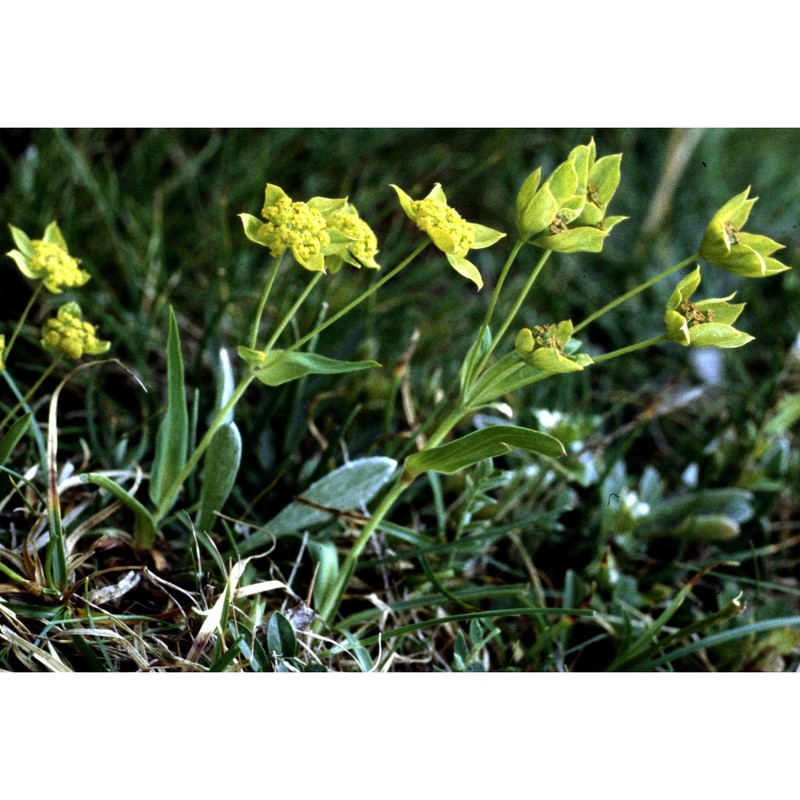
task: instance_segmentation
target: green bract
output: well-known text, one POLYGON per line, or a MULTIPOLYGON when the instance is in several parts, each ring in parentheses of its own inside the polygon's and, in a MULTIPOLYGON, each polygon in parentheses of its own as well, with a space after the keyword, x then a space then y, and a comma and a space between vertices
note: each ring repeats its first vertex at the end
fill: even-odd
POLYGON ((733 304, 729 302, 735 295, 724 298, 692 302, 690 298, 700 284, 701 278, 699 266, 678 284, 666 304, 665 319, 668 339, 684 346, 734 348, 742 346, 753 340, 752 336, 736 329, 732 326, 744 308, 745 304, 733 304))
POLYGON ((593 362, 587 354, 579 354, 573 357, 565 354, 565 348, 572 337, 573 325, 570 319, 556 324, 534 326, 534 330, 523 328, 518 334, 515 341, 515 350, 526 364, 544 372, 562 373, 580 370, 593 362))
POLYGON ((83 286, 90 279, 90 275, 78 267, 80 261, 69 255, 67 245, 56 222, 52 221, 46 228, 42 240, 31 240, 21 229, 8 225, 17 248, 6 254, 12 258, 24 276, 33 280, 41 280, 44 287, 51 293, 62 293, 65 289, 83 286))
POLYGON ((790 269, 785 265, 771 257, 773 253, 785 247, 766 236, 741 232, 757 199, 748 197, 750 186, 723 205, 713 217, 706 229, 701 243, 699 253, 702 258, 712 264, 735 274, 747 277, 766 277, 790 269))
POLYGON ((566 161, 559 165, 541 186, 541 167, 532 173, 522 185, 516 200, 516 224, 522 240, 546 249, 563 252, 601 252, 605 238, 615 226, 627 217, 606 217, 606 210, 619 184, 621 154, 606 156, 597 161, 595 144, 593 138, 588 145, 580 145, 571 151, 566 161))
POLYGON ((458 273, 472 281, 480 289, 483 285, 482 277, 476 267, 465 258, 469 250, 487 248, 503 238, 506 234, 478 224, 466 222, 454 209, 447 205, 447 201, 441 185, 437 183, 429 194, 423 200, 415 201, 396 185, 392 185, 398 195, 401 206, 409 218, 422 230, 426 232, 437 248, 444 252, 450 264, 458 273))

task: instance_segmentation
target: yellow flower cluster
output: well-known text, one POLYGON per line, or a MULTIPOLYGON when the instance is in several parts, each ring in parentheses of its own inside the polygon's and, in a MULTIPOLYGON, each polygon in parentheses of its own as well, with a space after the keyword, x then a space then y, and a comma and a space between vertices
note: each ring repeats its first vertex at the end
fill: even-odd
POLYGON ((261 215, 266 221, 259 229, 258 233, 273 257, 281 256, 288 247, 300 263, 304 265, 319 257, 330 244, 330 237, 326 229, 326 220, 318 210, 310 207, 304 202, 291 201, 289 197, 282 197, 272 204, 264 207, 261 215))
POLYGON ((414 201, 412 205, 416 218, 416 224, 421 230, 427 233, 440 249, 463 258, 473 246, 475 242, 475 236, 473 226, 461 217, 459 213, 445 203, 440 201, 433 197, 427 197, 418 201, 414 201))
POLYGON ((77 303, 71 302, 62 306, 58 311, 56 317, 47 320, 42 331, 41 345, 47 351, 58 356, 65 356, 72 359, 79 359, 85 354, 97 355, 106 352, 110 346, 110 342, 97 339, 95 326, 83 320, 81 310, 77 303))
POLYGON ((79 267, 79 260, 69 255, 67 251, 57 244, 41 240, 32 240, 31 244, 33 252, 33 256, 28 263, 28 268, 37 278, 41 279, 45 288, 52 293, 61 293, 67 288, 79 287, 83 285, 90 279, 90 275, 79 267))
POLYGON ((350 240, 346 247, 356 260, 367 267, 378 268, 375 258, 378 251, 378 245, 377 238, 368 224, 359 218, 352 206, 348 206, 345 210, 338 211, 330 216, 327 221, 328 226, 338 230, 350 240))

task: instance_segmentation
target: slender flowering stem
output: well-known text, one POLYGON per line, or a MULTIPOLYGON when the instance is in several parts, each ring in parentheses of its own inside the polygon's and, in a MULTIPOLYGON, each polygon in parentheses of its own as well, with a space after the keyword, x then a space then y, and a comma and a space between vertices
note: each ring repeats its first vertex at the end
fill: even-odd
POLYGON ((42 290, 42 285, 40 282, 34 290, 16 325, 14 330, 4 352, 4 360, 7 365, 9 362, 9 357, 14 344, 24 324, 31 309, 42 290))
POLYGON ((613 359, 645 348, 662 342, 668 339, 665 333, 664 334, 645 340, 593 358, 594 364, 613 359))
POLYGON ((323 276, 323 272, 317 272, 280 323, 263 350, 266 354, 273 348, 283 331, 291 321, 302 304, 323 276))
POLYGON ((525 243, 519 239, 512 249, 506 261, 493 291, 489 306, 478 334, 475 345, 470 352, 470 361, 467 367, 463 390, 464 394, 471 385, 475 371, 478 348, 478 343, 481 342, 485 334, 488 329, 501 291, 509 271, 519 251, 525 243))
POLYGON ((17 412, 21 408, 27 408, 27 404, 30 399, 56 367, 59 362, 56 360, 44 371, 40 377, 24 396, 19 399, 17 403, 0 422, 0 432, 17 412))
POLYGON ((650 287, 661 280, 687 266, 691 263, 699 258, 699 254, 695 253, 686 259, 672 266, 612 301, 602 308, 585 319, 573 328, 573 335, 609 311, 650 287))
POLYGON ((351 302, 323 323, 317 326, 307 334, 288 348, 289 352, 294 351, 323 331, 368 298, 409 264, 430 244, 428 239, 392 270, 351 302))
POLYGON ((255 317, 251 334, 250 349, 256 349, 257 339, 264 308, 272 288, 284 254, 274 259, 274 263, 260 300, 255 317))
POLYGON ((492 353, 501 340, 512 323, 522 305, 551 254, 551 250, 545 250, 543 254, 532 271, 522 291, 518 297, 500 329, 487 350, 483 355, 475 370, 476 376, 485 367, 492 353))

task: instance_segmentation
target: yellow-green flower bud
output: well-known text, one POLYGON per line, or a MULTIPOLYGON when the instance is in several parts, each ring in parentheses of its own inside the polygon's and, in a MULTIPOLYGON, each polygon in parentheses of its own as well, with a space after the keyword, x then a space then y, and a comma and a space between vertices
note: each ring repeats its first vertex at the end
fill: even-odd
POLYGON ((747 198, 751 187, 747 189, 727 202, 712 218, 704 233, 699 252, 701 258, 725 270, 744 277, 766 277, 790 269, 785 265, 770 256, 784 246, 763 235, 746 233, 742 231, 757 198, 747 198))
POLYGON ((536 325, 533 330, 524 327, 518 334, 515 340, 515 350, 525 363, 537 369, 547 372, 562 373, 580 370, 593 363, 590 357, 585 354, 570 356, 565 353, 565 349, 572 336, 573 325, 570 319, 556 324, 536 325))
POLYGON ((24 232, 13 226, 9 226, 18 249, 10 251, 7 255, 13 259, 24 276, 34 280, 41 280, 44 287, 52 293, 62 293, 65 289, 83 286, 91 277, 88 273, 79 268, 79 260, 69 255, 66 243, 56 223, 52 221, 45 230, 43 240, 30 240, 24 232))
POLYGON ((743 311, 745 304, 733 304, 729 302, 735 295, 701 301, 692 301, 691 298, 702 280, 699 266, 678 284, 667 302, 665 313, 665 324, 668 339, 684 346, 727 348, 734 348, 742 346, 753 340, 752 336, 734 328, 733 324, 743 311))
POLYGON ((107 352, 110 347, 110 342, 97 339, 95 326, 83 320, 81 310, 77 303, 71 302, 62 306, 58 311, 56 317, 47 320, 42 330, 41 345, 48 352, 60 357, 62 356, 75 360, 80 359, 84 354, 97 355, 107 352))
POLYGON ((606 218, 606 211, 619 183, 621 154, 596 159, 595 143, 592 139, 589 144, 575 147, 564 162, 559 165, 540 187, 541 168, 531 174, 520 189, 516 202, 516 222, 521 240, 546 249, 562 252, 601 252, 605 239, 613 227, 626 218, 620 217, 606 218))

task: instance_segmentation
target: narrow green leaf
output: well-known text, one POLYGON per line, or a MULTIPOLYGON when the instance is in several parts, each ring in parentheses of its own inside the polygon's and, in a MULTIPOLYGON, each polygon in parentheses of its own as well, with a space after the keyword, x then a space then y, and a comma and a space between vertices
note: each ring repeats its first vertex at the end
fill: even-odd
POLYGON ((559 440, 549 435, 521 427, 502 425, 494 425, 474 432, 447 444, 415 454, 406 459, 405 466, 406 473, 413 478, 428 471, 442 472, 446 474, 452 474, 486 459, 506 454, 515 448, 522 449, 551 457, 557 457, 565 455, 564 447, 559 440))
POLYGON ((181 352, 180 335, 174 310, 170 307, 167 344, 167 400, 165 412, 158 430, 156 441, 156 450, 150 478, 150 497, 162 516, 169 508, 161 508, 161 504, 168 489, 184 468, 187 457, 189 423, 188 416, 184 374, 184 366, 181 352))
POLYGON ((152 517, 146 508, 140 502, 124 489, 106 476, 95 473, 85 473, 80 476, 82 480, 98 486, 108 491, 134 513, 136 522, 135 537, 135 548, 140 549, 149 549, 155 540, 156 528, 152 517))
POLYGON ((18 443, 23 437, 27 431, 30 425, 32 417, 31 413, 26 413, 12 424, 5 435, 0 440, 0 466, 4 466, 18 443))
POLYGON ((257 379, 268 386, 278 386, 311 374, 316 375, 341 374, 381 366, 376 361, 353 362, 333 359, 311 353, 291 352, 283 350, 272 350, 267 354, 244 347, 238 347, 239 354, 253 370, 257 379))
POLYGON ((242 449, 242 439, 236 424, 231 421, 219 428, 212 439, 205 456, 199 509, 197 519, 197 527, 203 531, 209 532, 214 524, 216 512, 222 509, 233 488, 241 461, 242 449))

